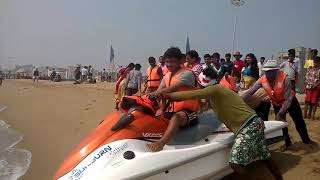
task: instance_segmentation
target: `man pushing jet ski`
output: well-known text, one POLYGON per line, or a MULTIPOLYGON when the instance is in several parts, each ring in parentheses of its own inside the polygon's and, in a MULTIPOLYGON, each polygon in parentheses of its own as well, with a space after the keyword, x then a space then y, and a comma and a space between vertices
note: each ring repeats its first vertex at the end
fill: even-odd
POLYGON ((177 131, 181 127, 189 126, 196 122, 197 120, 194 114, 199 106, 198 103, 198 99, 209 99, 210 105, 214 112, 216 112, 219 118, 235 135, 235 139, 229 157, 229 163, 231 167, 236 173, 243 174, 247 174, 246 166, 258 160, 263 161, 266 166, 277 180, 283 179, 278 168, 272 159, 265 140, 264 131, 264 123, 248 105, 244 102, 240 96, 231 90, 220 85, 213 85, 204 89, 192 90, 192 74, 188 76, 185 73, 189 71, 185 69, 181 69, 180 63, 181 51, 177 48, 169 48, 164 55, 169 72, 163 80, 159 88, 155 93, 159 95, 164 99, 170 99, 170 101, 177 101, 171 103, 171 107, 170 109, 173 114, 169 122, 169 125, 165 133, 159 141, 148 144, 148 147, 153 151, 161 151, 166 143, 167 144, 177 131), (176 91, 184 91, 182 92, 174 92, 176 91), (186 78, 191 78, 187 80, 186 78))

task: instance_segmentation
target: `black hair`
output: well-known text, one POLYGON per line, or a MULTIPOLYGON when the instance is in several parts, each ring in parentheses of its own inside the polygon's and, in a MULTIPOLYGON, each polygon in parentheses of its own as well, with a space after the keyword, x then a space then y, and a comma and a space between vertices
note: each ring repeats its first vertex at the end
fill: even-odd
POLYGON ((212 54, 212 58, 216 58, 220 59, 220 54, 217 52, 216 52, 212 54))
POLYGON ((289 49, 288 51, 288 55, 292 55, 295 56, 295 49, 289 49))
POLYGON ((130 67, 134 68, 135 64, 134 66, 134 63, 130 63, 127 67, 129 68, 130 67))
MULTIPOLYGON (((250 53, 246 55, 246 57, 250 57, 252 60, 251 66, 252 74, 254 78, 259 79, 259 69, 257 63, 258 65, 258 62, 256 56, 252 53, 250 53)), ((246 66, 248 66, 248 63, 245 61, 246 66)))
POLYGON ((314 60, 314 61, 319 62, 320 61, 320 57, 318 55, 314 60))
POLYGON ((148 60, 150 62, 156 62, 156 59, 153 57, 149 57, 148 60))
POLYGON ((265 60, 265 57, 264 57, 259 58, 265 60))
POLYGON ((186 54, 181 53, 183 54, 180 55, 182 56, 180 57, 185 59, 186 58, 186 54))
POLYGON ((317 54, 318 52, 318 50, 316 49, 311 49, 311 51, 309 52, 317 54))
POLYGON ((135 70, 140 70, 141 69, 141 65, 139 64, 135 64, 135 70))
POLYGON ((206 54, 205 53, 204 58, 210 58, 210 54, 206 54))
POLYGON ((191 50, 185 54, 189 56, 192 58, 196 58, 198 60, 199 59, 199 55, 197 51, 193 50, 191 50))
POLYGON ((231 59, 231 54, 230 53, 226 53, 225 56, 226 57, 230 57, 231 59))
POLYGON ((170 47, 169 50, 168 48, 164 54, 164 58, 176 58, 180 60, 183 56, 179 48, 177 47, 170 47))
POLYGON ((217 79, 218 78, 218 74, 213 69, 209 67, 206 68, 202 70, 204 71, 202 71, 204 75, 212 79, 217 79))

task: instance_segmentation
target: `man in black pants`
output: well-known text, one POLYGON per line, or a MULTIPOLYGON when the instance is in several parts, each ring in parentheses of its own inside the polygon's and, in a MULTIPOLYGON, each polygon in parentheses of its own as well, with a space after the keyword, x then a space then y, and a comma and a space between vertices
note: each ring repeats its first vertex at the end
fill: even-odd
MULTIPOLYGON (((283 71, 279 70, 279 66, 275 60, 269 60, 264 66, 263 70, 265 71, 265 75, 264 75, 258 80, 256 82, 253 87, 243 94, 242 97, 245 100, 249 98, 261 87, 265 90, 269 97, 273 105, 276 115, 276 120, 283 120, 286 113, 288 111, 295 124, 296 129, 298 132, 304 144, 308 144, 312 143, 309 137, 305 122, 303 118, 301 109, 298 101, 293 90, 292 91, 292 86, 290 81, 287 76, 283 71)), ((284 128, 283 131, 285 138, 285 142, 287 147, 292 144, 288 132, 288 128, 284 128)))

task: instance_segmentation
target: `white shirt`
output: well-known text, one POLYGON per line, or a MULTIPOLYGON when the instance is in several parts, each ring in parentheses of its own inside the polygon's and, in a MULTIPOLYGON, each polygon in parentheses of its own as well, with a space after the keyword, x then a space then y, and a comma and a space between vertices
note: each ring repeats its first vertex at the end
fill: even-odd
POLYGON ((87 75, 88 74, 88 70, 84 68, 82 68, 81 71, 81 75, 87 75))
POLYGON ((257 67, 258 65, 259 73, 260 78, 264 73, 263 69, 262 71, 263 67, 263 64, 260 62, 258 62, 257 67))
POLYGON ((296 75, 299 75, 300 73, 300 60, 299 58, 295 58, 292 65, 289 61, 290 60, 288 60, 284 62, 280 65, 280 68, 284 70, 284 72, 289 76, 287 77, 291 80, 295 80, 296 75))

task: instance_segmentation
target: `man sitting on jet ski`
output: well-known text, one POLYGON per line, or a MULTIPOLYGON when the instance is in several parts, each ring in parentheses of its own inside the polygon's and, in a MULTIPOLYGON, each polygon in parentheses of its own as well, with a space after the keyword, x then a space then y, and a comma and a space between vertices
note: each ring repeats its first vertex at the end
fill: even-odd
MULTIPOLYGON (((148 144, 147 145, 151 151, 158 151, 162 150, 165 144, 169 142, 169 141, 178 130, 181 127, 190 127, 198 122, 197 113, 200 109, 200 100, 184 100, 186 101, 172 102, 166 104, 165 101, 162 101, 162 105, 160 110, 161 114, 164 112, 164 116, 166 119, 170 119, 169 124, 163 136, 159 141, 148 144)), ((155 94, 167 93, 171 92, 193 90, 197 89, 197 80, 194 74, 191 69, 183 68, 183 56, 179 48, 175 47, 170 47, 164 54, 165 61, 167 68, 169 72, 164 76, 158 89, 155 94)))
POLYGON ((192 91, 176 92, 172 93, 162 92, 161 96, 165 99, 169 99, 172 101, 183 101, 193 99, 199 99, 208 98, 212 109, 217 114, 219 119, 235 134, 235 139, 230 153, 229 162, 232 169, 237 173, 243 174, 247 172, 245 167, 255 161, 259 160, 263 161, 276 179, 280 180, 282 177, 276 165, 273 161, 267 146, 264 134, 264 121, 256 115, 255 111, 249 107, 237 93, 221 85, 218 84, 209 86, 206 88, 192 91))

